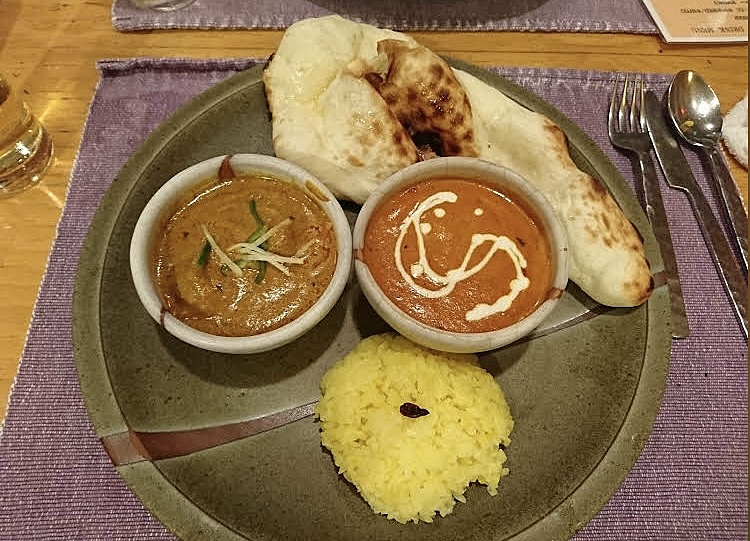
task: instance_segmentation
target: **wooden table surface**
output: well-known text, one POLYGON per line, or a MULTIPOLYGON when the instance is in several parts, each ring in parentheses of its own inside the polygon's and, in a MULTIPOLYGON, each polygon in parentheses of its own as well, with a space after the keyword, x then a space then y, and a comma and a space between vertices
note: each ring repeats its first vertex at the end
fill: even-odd
MULTIPOLYGON (((157 57, 236 58, 268 56, 281 39, 282 31, 177 31, 118 33, 111 26, 111 0, 91 0, 84 2, 60 2, 52 0, 0 0, 0 70, 16 88, 22 88, 30 107, 50 131, 56 147, 56 160, 38 186, 10 199, 0 199, 0 298, 3 305, 0 318, 0 410, 4 416, 9 391, 15 376, 32 312, 63 205, 89 104, 99 76, 94 63, 102 58, 157 57)), ((657 35, 562 33, 516 33, 419 32, 411 34, 434 51, 480 65, 528 66, 669 73, 691 68, 702 73, 718 93, 724 112, 746 94, 748 82, 748 44, 691 45, 663 43, 657 35)), ((732 162, 732 171, 747 202, 748 172, 732 162)))

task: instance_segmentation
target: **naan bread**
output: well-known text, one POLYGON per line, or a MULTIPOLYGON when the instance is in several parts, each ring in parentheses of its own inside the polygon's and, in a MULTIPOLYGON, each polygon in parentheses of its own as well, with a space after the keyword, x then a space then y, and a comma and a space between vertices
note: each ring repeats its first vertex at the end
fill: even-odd
POLYGON ((641 237, 603 185, 577 168, 569 156, 565 134, 549 119, 527 109, 468 73, 450 68, 444 60, 405 35, 333 16, 302 21, 291 26, 285 33, 278 50, 263 75, 273 123, 273 141, 276 154, 306 168, 325 182, 338 197, 362 203, 376 186, 395 171, 417 161, 439 155, 477 156, 516 170, 545 194, 568 231, 570 278, 597 302, 612 306, 635 306, 648 300, 654 286, 641 237))
POLYGON ((337 16, 302 20, 288 28, 276 52, 263 75, 267 99, 272 117, 274 151, 278 157, 288 160, 308 170, 326 184, 336 197, 362 203, 378 184, 395 172, 419 160, 416 145, 382 98, 363 76, 363 59, 374 59, 378 56, 377 45, 380 40, 399 39, 416 46, 416 42, 402 34, 352 22, 337 16))

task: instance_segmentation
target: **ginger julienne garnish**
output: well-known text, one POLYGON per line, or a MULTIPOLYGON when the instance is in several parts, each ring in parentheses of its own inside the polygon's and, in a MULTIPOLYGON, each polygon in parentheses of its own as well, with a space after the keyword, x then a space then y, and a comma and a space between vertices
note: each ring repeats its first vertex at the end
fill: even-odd
POLYGON ((270 229, 267 226, 258 214, 255 201, 251 199, 249 204, 250 212, 256 223, 256 228, 246 241, 229 246, 224 252, 203 223, 201 227, 206 238, 206 242, 197 260, 198 266, 205 266, 212 251, 216 254, 222 265, 222 271, 226 270, 231 271, 235 276, 242 277, 244 269, 251 268, 257 271, 255 282, 259 284, 265 277, 268 263, 272 265, 285 275, 289 275, 289 270, 286 265, 304 263, 306 250, 316 241, 312 240, 303 245, 293 256, 284 256, 268 251, 268 240, 277 232, 291 223, 292 219, 286 218, 270 229), (229 254, 235 255, 236 259, 231 258, 229 254))

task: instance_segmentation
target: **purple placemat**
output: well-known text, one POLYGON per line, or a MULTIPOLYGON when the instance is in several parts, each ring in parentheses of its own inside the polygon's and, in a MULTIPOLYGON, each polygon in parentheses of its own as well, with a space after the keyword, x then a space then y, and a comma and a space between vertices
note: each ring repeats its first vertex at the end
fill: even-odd
MULTIPOLYGON (((73 360, 71 338, 71 306, 77 259, 95 208, 116 173, 147 134, 168 114, 203 90, 255 62, 248 60, 207 61, 141 59, 100 63, 102 77, 94 95, 64 209, 35 310, 0 441, 0 540, 78 539, 83 541, 130 539, 175 540, 172 536, 139 502, 117 474, 94 433, 83 404, 73 360)), ((688 339, 675 342, 663 404, 645 449, 623 485, 601 512, 574 537, 577 541, 609 540, 712 541, 747 539, 747 386, 748 368, 747 349, 686 200, 680 192, 664 190, 693 334, 688 339)), ((504 68, 496 70, 550 101, 586 130, 632 183, 630 159, 612 149, 605 132, 607 97, 612 78, 611 73, 564 70, 504 68)), ((650 88, 663 93, 670 77, 651 74, 644 77, 650 88)), ((694 153, 688 154, 695 171, 702 171, 694 153)), ((704 173, 698 179, 708 191, 704 173)))
POLYGON ((568 31, 645 33, 656 34, 658 29, 640 0, 505 0, 410 0, 381 0, 377 2, 366 0, 289 0, 282 2, 275 0, 197 0, 194 4, 175 12, 162 12, 135 8, 132 0, 115 0, 112 9, 113 26, 119 31, 177 28, 284 28, 301 19, 336 14, 357 21, 398 30, 470 30, 568 31))

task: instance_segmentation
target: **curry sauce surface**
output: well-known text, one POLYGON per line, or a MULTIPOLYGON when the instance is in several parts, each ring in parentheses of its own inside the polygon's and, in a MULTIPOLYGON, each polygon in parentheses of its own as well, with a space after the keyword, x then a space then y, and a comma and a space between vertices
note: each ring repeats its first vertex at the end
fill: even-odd
POLYGON ((493 185, 479 181, 447 178, 423 181, 392 194, 377 208, 368 222, 362 256, 379 287, 401 310, 427 325, 452 332, 485 332, 506 327, 527 316, 550 295, 551 279, 550 247, 540 221, 522 199, 511 193, 501 193, 493 185), (528 286, 518 293, 507 308, 484 316, 477 306, 491 305, 503 296, 509 295, 511 281, 518 278, 516 284, 528 281, 528 286), (522 269, 515 266, 509 252, 502 249, 492 250, 493 243, 486 239, 496 239, 504 246, 515 246, 525 265, 522 269), (434 194, 454 194, 455 201, 443 201, 431 206, 416 220, 415 215, 434 194), (453 283, 450 276, 472 274, 453 283), (441 290, 450 292, 442 296, 430 297, 441 290), (446 281, 434 280, 434 276, 444 276, 446 281), (466 314, 475 314, 474 319, 468 318, 466 314))
POLYGON ((201 189, 187 193, 176 205, 173 213, 163 226, 154 256, 153 266, 164 309, 193 328, 216 335, 229 336, 247 336, 273 330, 300 316, 322 295, 332 278, 337 259, 335 234, 331 220, 311 194, 294 184, 282 180, 248 175, 239 175, 231 180, 209 182, 201 189), (288 264, 289 277, 268 263, 266 273, 261 283, 256 283, 257 270, 247 267, 239 277, 228 271, 213 250, 204 266, 197 262, 206 240, 202 228, 204 224, 222 250, 246 240, 259 227, 248 208, 251 200, 255 201, 257 212, 269 229, 287 218, 292 221, 268 240, 267 250, 281 256, 294 256, 306 244, 312 242, 306 250, 304 264, 288 264))

